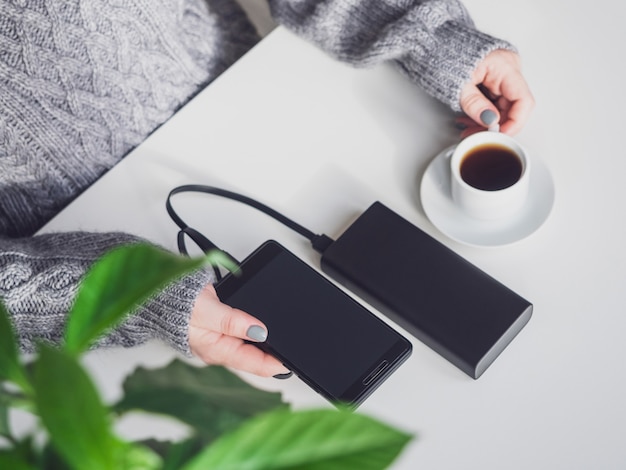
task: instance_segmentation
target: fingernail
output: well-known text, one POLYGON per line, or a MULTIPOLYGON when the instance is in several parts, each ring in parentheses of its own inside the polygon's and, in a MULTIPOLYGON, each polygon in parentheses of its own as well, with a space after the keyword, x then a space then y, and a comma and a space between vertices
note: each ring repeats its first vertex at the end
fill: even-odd
POLYGON ((257 325, 253 325, 248 328, 247 333, 246 333, 249 338, 256 341, 263 342, 267 339, 267 331, 262 327, 257 325))
POLYGON ((461 131, 467 129, 467 125, 464 124, 460 122, 455 122, 454 125, 455 128, 461 131))
POLYGON ((497 114, 492 110, 488 109, 486 110, 485 110, 480 114, 480 118, 483 123, 487 126, 488 126, 495 122, 497 118, 497 114))
POLYGON ((273 378, 280 379, 285 379, 289 378, 293 375, 293 371, 290 371, 286 373, 277 374, 273 376, 273 378))

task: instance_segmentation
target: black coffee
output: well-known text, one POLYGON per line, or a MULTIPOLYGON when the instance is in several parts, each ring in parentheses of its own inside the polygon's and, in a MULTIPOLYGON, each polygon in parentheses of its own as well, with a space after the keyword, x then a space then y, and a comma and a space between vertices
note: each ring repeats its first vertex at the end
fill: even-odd
POLYGON ((484 144, 473 149, 466 154, 461 161, 460 172, 462 179, 468 184, 480 190, 492 191, 504 189, 516 183, 522 175, 523 167, 521 160, 514 152, 503 146, 496 144, 484 144))

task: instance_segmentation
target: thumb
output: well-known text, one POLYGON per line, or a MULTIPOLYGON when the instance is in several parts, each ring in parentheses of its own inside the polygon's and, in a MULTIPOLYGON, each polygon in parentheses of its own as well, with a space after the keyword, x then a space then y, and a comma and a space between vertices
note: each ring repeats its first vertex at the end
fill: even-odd
POLYGON ((468 84, 463 88, 460 101, 461 109, 475 122, 485 127, 489 127, 500 122, 500 114, 498 110, 494 105, 481 91, 476 85, 468 84))

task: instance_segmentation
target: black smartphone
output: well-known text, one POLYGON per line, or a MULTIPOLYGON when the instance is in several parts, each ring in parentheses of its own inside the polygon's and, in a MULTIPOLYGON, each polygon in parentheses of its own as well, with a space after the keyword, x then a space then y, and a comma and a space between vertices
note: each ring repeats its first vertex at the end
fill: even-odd
POLYGON ((266 343, 252 343, 280 360, 303 381, 334 404, 356 408, 411 354, 412 346, 408 340, 279 243, 271 240, 264 243, 242 262, 240 275, 227 274, 216 286, 218 296, 223 302, 253 315, 265 323, 270 331, 266 343))

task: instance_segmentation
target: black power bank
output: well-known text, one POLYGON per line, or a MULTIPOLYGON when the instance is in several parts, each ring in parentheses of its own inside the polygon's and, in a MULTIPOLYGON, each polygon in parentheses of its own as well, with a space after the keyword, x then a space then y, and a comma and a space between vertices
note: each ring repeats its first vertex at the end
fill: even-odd
POLYGON ((476 379, 483 373, 530 319, 533 308, 532 304, 379 202, 372 205, 335 241, 324 250, 321 259, 321 267, 324 272, 369 303, 470 376, 476 379))

